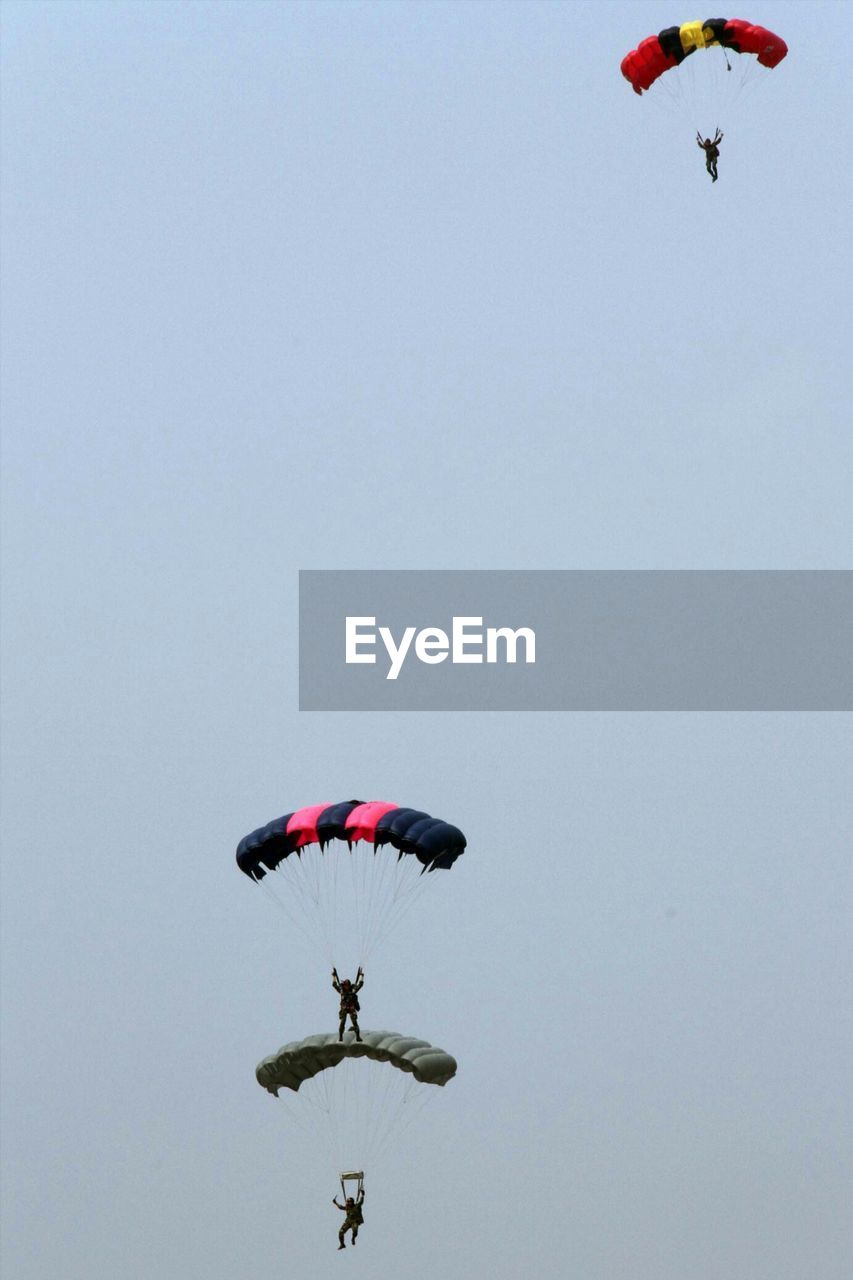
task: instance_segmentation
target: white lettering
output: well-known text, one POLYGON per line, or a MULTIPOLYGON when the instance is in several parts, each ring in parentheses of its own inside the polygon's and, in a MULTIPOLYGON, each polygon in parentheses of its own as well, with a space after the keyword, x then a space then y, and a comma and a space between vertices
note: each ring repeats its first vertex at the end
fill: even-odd
POLYGON ((434 628, 425 628, 418 633, 415 644, 416 655, 423 663, 436 664, 445 660, 448 655, 449 647, 448 635, 445 631, 434 628))
POLYGON ((391 660, 391 666, 386 676, 388 680, 396 680, 401 669, 412 640, 416 631, 414 625, 406 628, 400 645, 397 647, 390 629, 386 627, 380 627, 379 632, 391 660))
POLYGON ((508 628, 488 628, 486 635, 486 663, 497 663, 499 659, 497 644, 499 638, 504 640, 506 645, 505 654, 505 661, 510 664, 515 664, 517 659, 516 654, 518 637, 523 638, 525 646, 525 662, 529 664, 535 663, 535 632, 529 628, 523 627, 516 630, 508 628))
POLYGON ((483 617, 458 617, 454 616, 452 621, 453 651, 452 662, 456 664, 469 663, 482 663, 483 659, 482 653, 466 653, 466 646, 477 644, 482 645, 483 639, 482 632, 472 634, 465 631, 468 626, 482 626, 483 617))
MULTIPOLYGON (((390 661, 385 678, 392 681, 398 678, 414 642, 414 652, 419 661, 429 665, 441 664, 450 655, 452 664, 480 664, 484 662, 483 649, 485 639, 486 663, 514 664, 519 660, 518 651, 520 642, 524 643, 524 661, 529 664, 536 662, 536 636, 532 628, 487 627, 483 634, 483 617, 453 616, 451 638, 445 630, 428 626, 419 631, 413 626, 406 627, 398 644, 390 628, 383 626, 377 629, 390 661)), ((362 652, 377 645, 376 617, 372 616, 347 616, 345 622, 345 660, 347 664, 376 664, 376 652, 362 652)))
POLYGON ((376 617, 353 617, 347 616, 345 625, 346 647, 346 655, 345 660, 347 664, 365 663, 376 664, 376 654, 361 654, 357 652, 359 646, 374 645, 376 641, 375 632, 368 635, 359 635, 359 625, 375 625, 376 617))

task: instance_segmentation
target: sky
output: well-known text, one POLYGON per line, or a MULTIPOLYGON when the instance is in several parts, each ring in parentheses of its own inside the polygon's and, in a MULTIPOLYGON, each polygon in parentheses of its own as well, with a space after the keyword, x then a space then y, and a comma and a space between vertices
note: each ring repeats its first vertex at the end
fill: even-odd
POLYGON ((618 63, 647 34, 696 15, 656 3, 6 3, 3 8, 3 1273, 18 1280, 230 1280, 260 1273, 551 1280, 843 1280, 850 1258, 850 715, 298 713, 296 575, 305 568, 839 569, 851 567, 850 84, 841 4, 751 3, 747 16, 785 36, 790 56, 716 120, 633 95, 618 63), (460 1072, 368 1173, 368 1210, 356 1253, 337 1256, 336 1167, 254 1080, 254 1065, 285 1042, 335 1026, 328 970, 233 863, 242 834, 304 803, 384 796, 459 824, 469 848, 370 962, 361 1024, 414 1033, 454 1053, 460 1072), (693 135, 724 128, 718 183, 711 185, 693 135))

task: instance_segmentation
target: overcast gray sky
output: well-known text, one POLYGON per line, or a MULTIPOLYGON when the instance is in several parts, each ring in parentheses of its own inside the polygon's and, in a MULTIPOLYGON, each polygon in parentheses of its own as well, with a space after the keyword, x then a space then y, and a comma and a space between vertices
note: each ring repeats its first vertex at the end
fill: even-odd
POLYGON ((851 512, 849 9, 839 4, 751 3, 744 15, 786 37, 790 57, 717 121, 668 114, 630 91, 618 63, 644 35, 697 15, 660 3, 5 3, 3 71, 4 361, 4 1273, 19 1280, 230 1280, 260 1273, 551 1280, 843 1280, 850 1258, 850 716, 835 715, 297 714, 296 589, 299 568, 846 568, 853 539, 851 512), (244 832, 298 805, 359 795, 414 804, 463 827, 470 851, 422 900, 371 966, 362 1022, 419 1034, 457 1055, 460 1073, 370 1173, 368 1219, 355 1254, 336 1256, 335 1168, 254 1081, 254 1065, 284 1042, 335 1025, 329 977, 232 861, 244 832), (710 184, 693 133, 724 127, 719 183, 710 184))

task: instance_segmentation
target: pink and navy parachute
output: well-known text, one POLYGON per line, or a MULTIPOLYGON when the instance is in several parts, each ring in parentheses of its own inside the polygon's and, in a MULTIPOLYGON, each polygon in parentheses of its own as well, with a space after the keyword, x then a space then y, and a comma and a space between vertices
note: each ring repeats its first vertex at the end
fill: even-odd
POLYGON ((677 66, 695 51, 719 45, 735 53, 756 55, 759 64, 772 69, 784 59, 788 51, 785 41, 779 36, 762 27, 741 19, 712 18, 704 21, 695 21, 667 28, 645 39, 621 61, 621 70, 637 94, 642 94, 664 73, 677 66))
POLYGON ((466 848, 466 838, 458 828, 423 812, 382 801, 365 802, 353 800, 341 803, 314 805, 286 814, 245 836, 238 846, 236 857, 240 869, 253 880, 260 881, 286 859, 309 845, 318 844, 322 850, 333 841, 344 841, 350 849, 358 841, 369 842, 377 850, 386 845, 396 850, 399 858, 412 854, 422 865, 422 871, 449 869, 466 848))

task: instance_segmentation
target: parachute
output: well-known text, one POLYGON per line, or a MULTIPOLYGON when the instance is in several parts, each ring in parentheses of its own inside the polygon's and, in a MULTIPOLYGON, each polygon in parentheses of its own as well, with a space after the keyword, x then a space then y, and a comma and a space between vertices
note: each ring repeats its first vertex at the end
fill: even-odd
POLYGON ((724 123, 728 128, 740 113, 742 102, 787 55, 787 46, 782 38, 766 29, 741 19, 712 18, 671 27, 645 39, 621 61, 621 71, 639 96, 652 89, 650 97, 655 106, 683 121, 687 117, 702 137, 710 137, 712 129, 724 123), (690 55, 700 51, 703 55, 696 59, 690 55))
POLYGON ((353 1032, 347 1032, 342 1042, 335 1033, 314 1035, 286 1045, 258 1065, 255 1075, 259 1083, 276 1097, 281 1087, 297 1092, 301 1085, 321 1072, 335 1067, 345 1060, 365 1057, 377 1062, 389 1063, 398 1070, 411 1074, 419 1083, 443 1086, 456 1074, 457 1062, 452 1056, 422 1040, 402 1036, 399 1032, 377 1031, 364 1031, 361 1041, 356 1040, 353 1032))
POLYGON ((664 29, 657 35, 648 37, 624 58, 621 64, 622 73, 639 96, 666 72, 679 65, 690 55, 698 50, 718 46, 736 53, 756 55, 760 65, 774 69, 786 56, 788 49, 783 39, 763 27, 754 25, 745 20, 716 18, 703 21, 694 21, 664 29))
POLYGON ((459 829, 420 811, 381 801, 363 802, 354 800, 337 804, 312 806, 287 814, 244 837, 236 850, 239 868, 256 881, 264 878, 267 869, 275 870, 284 858, 312 843, 318 843, 322 851, 333 840, 345 841, 350 849, 357 841, 368 841, 377 849, 388 843, 400 854, 413 854, 426 870, 450 867, 466 848, 466 839, 459 829))
POLYGON ((402 807, 390 802, 351 800, 343 803, 314 805, 291 812, 250 833, 241 840, 236 852, 237 865, 248 877, 269 891, 294 925, 311 943, 319 938, 328 961, 339 964, 343 954, 354 964, 364 965, 380 939, 385 938, 430 877, 424 874, 450 869, 466 848, 465 835, 456 827, 417 809, 402 807))
MULTIPOLYGON (((387 934, 419 891, 434 880, 433 872, 450 870, 465 850, 467 841, 461 830, 424 812, 387 802, 350 800, 342 803, 313 805, 288 813, 243 837, 235 855, 240 871, 271 894, 297 928, 313 941, 319 935, 331 960, 343 966, 340 953, 362 966, 379 939, 387 934)), ((341 1174, 342 1193, 352 1180, 363 1190, 364 1170, 396 1132, 437 1092, 428 1085, 442 1087, 457 1073, 456 1059, 425 1041, 394 1032, 363 1030, 359 1041, 351 1030, 342 1037, 327 1032, 286 1044, 256 1067, 258 1084, 278 1098, 293 1122, 315 1141, 318 1120, 341 1174)))
POLYGON ((360 1043, 349 1031, 341 1042, 335 1033, 313 1035, 287 1044, 257 1064, 256 1079, 263 1088, 283 1102, 292 1120, 315 1138, 317 1128, 324 1132, 332 1155, 341 1169, 359 1169, 359 1174, 341 1174, 341 1178, 364 1178, 363 1170, 436 1092, 426 1085, 442 1087, 457 1074, 457 1061, 449 1054, 423 1040, 390 1031, 363 1031, 360 1043))

